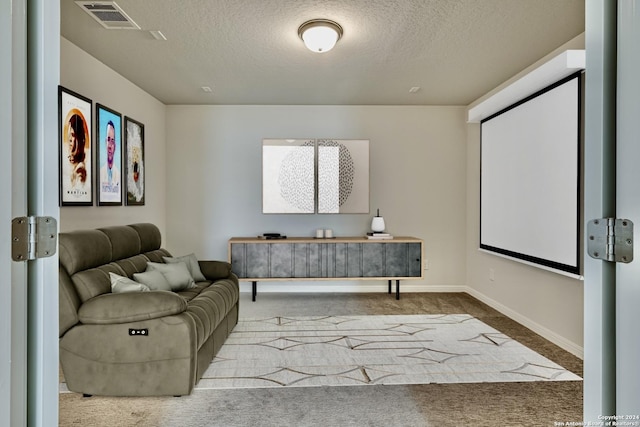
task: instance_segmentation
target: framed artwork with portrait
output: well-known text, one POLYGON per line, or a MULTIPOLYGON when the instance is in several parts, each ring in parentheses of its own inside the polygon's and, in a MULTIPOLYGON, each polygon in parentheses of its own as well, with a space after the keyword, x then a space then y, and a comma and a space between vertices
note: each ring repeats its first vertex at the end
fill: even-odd
POLYGON ((125 162, 126 204, 133 206, 145 204, 145 182, 144 139, 144 125, 141 123, 129 117, 125 116, 125 145, 124 149, 125 157, 125 162))
POLYGON ((123 196, 122 167, 123 150, 122 147, 122 118, 121 114, 100 104, 96 103, 96 134, 97 148, 96 155, 97 196, 98 206, 115 206, 122 205, 123 196))
POLYGON ((92 137, 92 100, 63 87, 58 86, 59 132, 59 206, 93 206, 93 195, 92 154, 93 150, 92 137))

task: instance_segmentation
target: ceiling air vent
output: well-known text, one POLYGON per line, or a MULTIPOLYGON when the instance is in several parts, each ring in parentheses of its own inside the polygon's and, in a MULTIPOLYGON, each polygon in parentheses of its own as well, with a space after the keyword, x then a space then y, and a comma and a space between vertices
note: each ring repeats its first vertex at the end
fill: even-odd
POLYGON ((76 1, 74 2, 106 29, 141 29, 114 1, 76 1))

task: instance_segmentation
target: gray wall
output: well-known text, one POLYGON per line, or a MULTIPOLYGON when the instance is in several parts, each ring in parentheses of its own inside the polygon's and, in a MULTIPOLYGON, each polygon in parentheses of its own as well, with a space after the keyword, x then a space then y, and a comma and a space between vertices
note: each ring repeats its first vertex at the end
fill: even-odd
POLYGON ((165 200, 166 195, 165 174, 165 105, 65 39, 61 37, 60 49, 61 61, 60 84, 65 87, 93 100, 93 118, 95 124, 95 102, 100 103, 118 112, 123 115, 123 126, 125 114, 145 125, 145 174, 146 195, 145 206, 104 206, 98 207, 94 190, 94 207, 62 207, 60 213, 60 230, 64 231, 113 225, 128 224, 138 222, 151 222, 156 224, 164 234, 165 228, 165 200))
POLYGON ((291 106, 167 106, 167 240, 172 250, 179 254, 195 251, 200 257, 227 258, 227 242, 230 237, 250 237, 274 230, 290 236, 313 236, 316 228, 332 228, 336 236, 360 236, 367 232, 376 209, 380 209, 390 234, 420 237, 425 240, 425 254, 430 263, 423 285, 462 286, 465 281, 464 249, 465 245, 466 130, 463 107, 291 106), (262 214, 262 138, 321 138, 370 139, 370 214, 292 215, 262 214))

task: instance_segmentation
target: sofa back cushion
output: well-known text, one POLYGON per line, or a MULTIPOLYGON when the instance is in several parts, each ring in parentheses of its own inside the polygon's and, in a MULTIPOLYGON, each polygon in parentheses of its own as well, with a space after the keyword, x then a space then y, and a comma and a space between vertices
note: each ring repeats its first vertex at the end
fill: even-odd
POLYGON ((170 257, 171 255, 167 250, 163 249, 157 249, 159 250, 148 251, 150 252, 146 252, 143 254, 147 257, 149 261, 153 262, 157 262, 159 263, 164 262, 163 259, 165 257, 170 257))
POLYGON ((65 269, 70 276, 77 272, 96 267, 100 265, 106 264, 112 261, 112 252, 111 243, 107 235, 98 230, 81 230, 59 234, 59 262, 65 269))
POLYGON ((160 248, 161 242, 160 230, 153 224, 144 223, 125 226, 119 226, 107 227, 95 230, 83 230, 60 233, 59 238, 59 263, 71 280, 81 303, 98 295, 111 292, 110 272, 120 275, 130 277, 135 273, 145 271, 147 261, 162 262, 162 256, 171 256, 168 252, 160 248))
POLYGON ((140 239, 141 244, 140 251, 142 253, 153 251, 161 247, 161 235, 159 229, 155 225, 148 223, 129 224, 129 227, 133 228, 138 234, 140 239))
POLYGON ((73 283, 62 266, 59 266, 59 336, 61 337, 65 332, 76 324, 79 320, 77 312, 80 306, 80 302, 73 283))
POLYGON ((140 237, 134 228, 126 226, 114 226, 110 227, 102 228, 98 230, 106 234, 111 244, 111 257, 110 261, 118 260, 139 254, 141 246, 140 237))
POLYGON ((127 277, 131 278, 136 273, 143 272, 146 270, 149 260, 144 254, 134 255, 134 256, 116 261, 115 262, 124 272, 127 277))
POLYGON ((84 302, 96 296, 111 292, 111 282, 109 273, 113 273, 122 276, 126 275, 122 269, 115 263, 110 263, 98 267, 78 272, 70 277, 81 301, 84 302))

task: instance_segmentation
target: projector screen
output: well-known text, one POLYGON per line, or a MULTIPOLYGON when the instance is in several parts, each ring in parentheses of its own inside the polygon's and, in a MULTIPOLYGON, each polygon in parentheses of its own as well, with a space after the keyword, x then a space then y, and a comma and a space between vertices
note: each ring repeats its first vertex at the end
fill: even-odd
POLYGON ((582 110, 581 106, 582 72, 566 78, 491 116, 481 122, 480 231, 480 248, 540 266, 575 274, 581 274, 581 148, 582 110))

